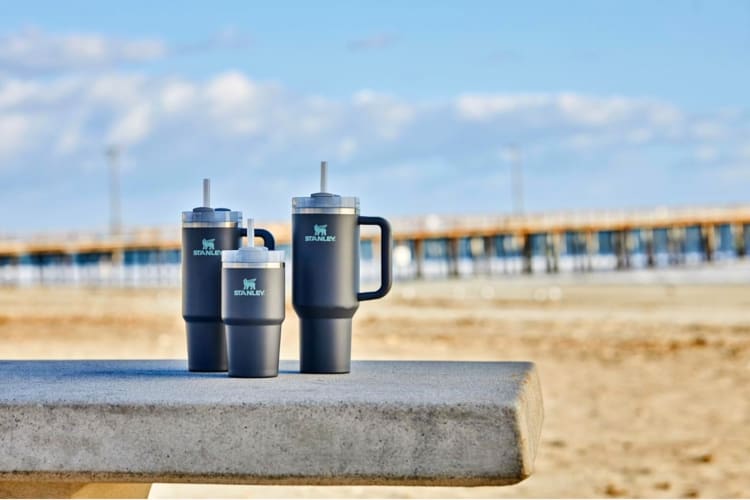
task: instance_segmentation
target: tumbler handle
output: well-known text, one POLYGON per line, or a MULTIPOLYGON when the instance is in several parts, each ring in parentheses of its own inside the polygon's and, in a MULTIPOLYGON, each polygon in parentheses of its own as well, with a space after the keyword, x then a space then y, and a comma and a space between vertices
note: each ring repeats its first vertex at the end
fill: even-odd
MULTIPOLYGON (((271 232, 267 230, 259 228, 254 228, 254 236, 259 237, 263 240, 264 246, 271 250, 275 250, 275 239, 271 232)), ((247 228, 239 228, 240 236, 247 236, 247 228)))
POLYGON ((254 236, 259 237, 263 240, 264 246, 270 250, 275 250, 275 239, 271 232, 267 230, 259 228, 254 228, 254 236))
POLYGON ((384 297, 390 290, 392 283, 392 267, 391 263, 392 257, 392 233, 390 224, 386 219, 379 217, 358 216, 358 225, 375 225, 380 227, 381 233, 381 283, 379 288, 375 291, 361 292, 357 293, 357 300, 362 301, 376 299, 384 297))

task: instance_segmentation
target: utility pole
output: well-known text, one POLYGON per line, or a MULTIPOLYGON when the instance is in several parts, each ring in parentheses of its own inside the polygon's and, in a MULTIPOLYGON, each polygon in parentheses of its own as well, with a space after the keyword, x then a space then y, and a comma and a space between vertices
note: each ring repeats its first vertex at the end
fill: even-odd
POLYGON ((511 195, 513 212, 518 215, 523 214, 524 209, 523 177, 521 151, 517 144, 511 144, 506 149, 508 159, 510 163, 511 171, 511 195))
POLYGON ((117 146, 114 145, 107 148, 106 155, 108 160, 109 176, 110 220, 110 236, 119 236, 122 229, 120 194, 119 163, 121 151, 117 146))

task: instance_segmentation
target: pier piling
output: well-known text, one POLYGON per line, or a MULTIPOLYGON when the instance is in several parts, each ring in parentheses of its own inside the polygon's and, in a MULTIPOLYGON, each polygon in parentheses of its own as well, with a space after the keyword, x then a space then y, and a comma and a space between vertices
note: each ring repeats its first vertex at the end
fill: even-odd
POLYGON ((710 262, 713 260, 715 241, 715 229, 713 225, 702 225, 701 228, 701 244, 703 256, 706 262, 710 262))
POLYGON ((735 248, 737 257, 741 258, 745 257, 747 252, 746 241, 746 235, 747 227, 742 224, 736 224, 732 227, 734 228, 735 244, 735 248))
POLYGON ((530 234, 523 234, 520 236, 522 244, 521 246, 522 250, 522 272, 525 274, 532 274, 532 238, 530 234))
POLYGON ((448 273, 449 277, 454 278, 459 277, 459 262, 458 264, 460 246, 459 244, 460 242, 458 238, 454 237, 448 239, 447 244, 448 266, 449 271, 448 273))
POLYGON ((424 239, 414 239, 414 257, 416 266, 416 270, 415 275, 416 279, 422 279, 424 276, 424 262, 425 256, 424 239))

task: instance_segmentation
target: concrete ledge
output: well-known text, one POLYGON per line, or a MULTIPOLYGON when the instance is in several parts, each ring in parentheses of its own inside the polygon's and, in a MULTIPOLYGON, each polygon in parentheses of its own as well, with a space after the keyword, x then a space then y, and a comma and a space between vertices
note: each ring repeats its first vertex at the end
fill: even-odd
POLYGON ((350 375, 304 375, 297 373, 298 362, 282 362, 280 377, 271 380, 230 379, 223 374, 193 374, 186 371, 185 361, 0 361, 0 481, 202 482, 260 484, 321 484, 498 485, 515 483, 531 475, 543 418, 541 389, 535 368, 532 363, 354 362, 350 375))

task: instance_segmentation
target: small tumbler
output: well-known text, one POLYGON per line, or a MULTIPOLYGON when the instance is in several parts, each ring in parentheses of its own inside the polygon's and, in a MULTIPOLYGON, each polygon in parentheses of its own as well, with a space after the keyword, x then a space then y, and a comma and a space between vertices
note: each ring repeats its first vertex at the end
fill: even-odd
MULTIPOLYGON (((248 238, 248 245, 236 250, 226 250, 222 252, 222 284, 221 316, 226 329, 228 362, 228 375, 232 377, 274 377, 278 375, 281 326, 285 316, 285 275, 284 252, 253 246, 253 240, 248 238)), ((253 234, 253 221, 248 219, 248 234, 253 234)))

